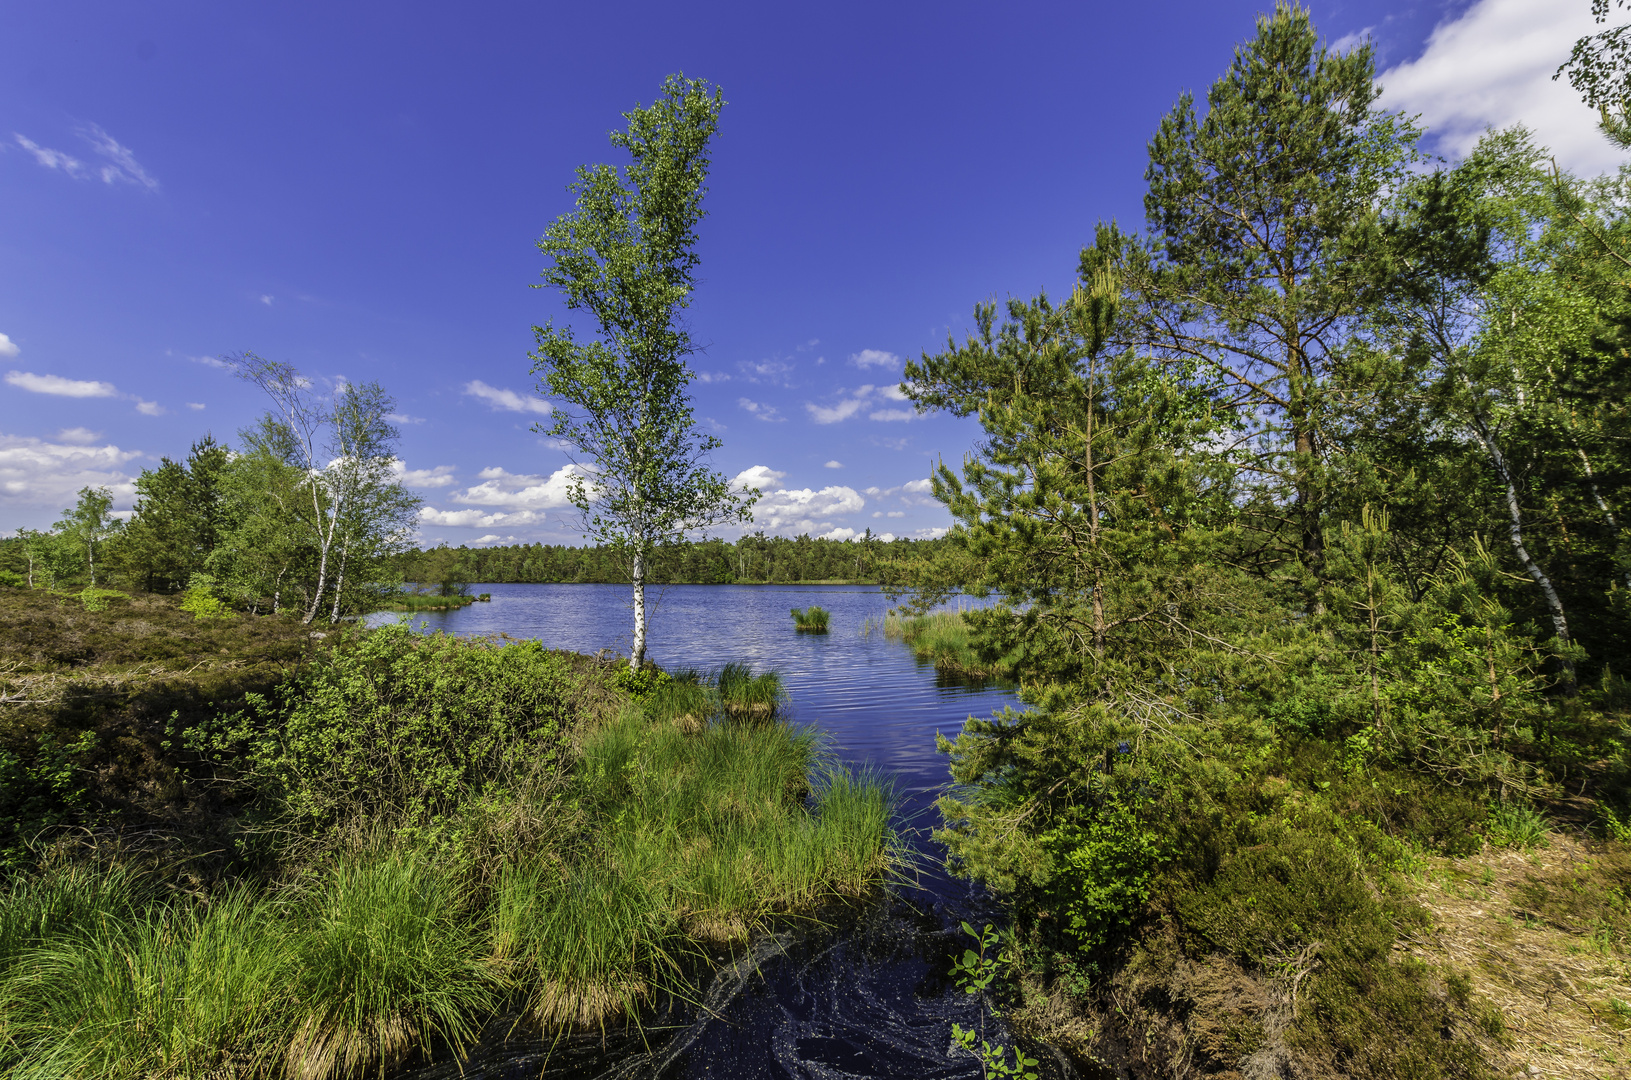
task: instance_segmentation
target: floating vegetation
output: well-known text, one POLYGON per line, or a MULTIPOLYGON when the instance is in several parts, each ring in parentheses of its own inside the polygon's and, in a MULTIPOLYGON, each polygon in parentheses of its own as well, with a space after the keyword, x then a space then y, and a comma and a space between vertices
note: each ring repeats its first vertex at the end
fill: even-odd
POLYGON ((727 716, 738 718, 768 719, 777 715, 786 700, 786 694, 779 675, 773 671, 754 675, 749 665, 732 663, 724 666, 715 674, 713 681, 724 712, 727 716))
POLYGON ((830 613, 821 607, 813 605, 806 609, 791 608, 791 613, 797 632, 827 633, 829 629, 830 613))
POLYGON ((382 602, 378 610, 416 612, 438 610, 457 610, 481 600, 489 600, 489 594, 483 594, 479 597, 464 595, 440 595, 417 593, 399 593, 389 597, 382 602))

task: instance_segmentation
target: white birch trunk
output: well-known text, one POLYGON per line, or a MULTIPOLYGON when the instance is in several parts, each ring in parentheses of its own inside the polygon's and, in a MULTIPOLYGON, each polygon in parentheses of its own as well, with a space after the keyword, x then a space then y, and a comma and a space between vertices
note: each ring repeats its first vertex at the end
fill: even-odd
POLYGON ((634 628, 630 662, 631 668, 638 669, 643 663, 645 658, 647 629, 646 609, 644 596, 645 558, 643 551, 638 550, 634 553, 631 575, 633 590, 634 628))

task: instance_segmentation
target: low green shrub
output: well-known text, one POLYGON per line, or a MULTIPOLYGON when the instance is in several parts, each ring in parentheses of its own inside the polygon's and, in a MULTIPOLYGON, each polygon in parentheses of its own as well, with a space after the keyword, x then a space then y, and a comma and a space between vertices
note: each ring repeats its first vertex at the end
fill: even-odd
POLYGON ((1496 803, 1490 809, 1486 827, 1486 832, 1491 842, 1501 846, 1525 849, 1547 846, 1549 825, 1545 817, 1531 807, 1512 803, 1496 803))
POLYGON ((403 624, 361 633, 354 641, 323 656, 284 689, 277 703, 261 698, 254 708, 229 719, 197 739, 217 751, 239 748, 250 760, 251 774, 286 816, 306 832, 318 831, 357 815, 414 827, 433 825, 455 814, 460 807, 514 788, 532 773, 559 769, 564 751, 561 736, 572 719, 581 677, 563 655, 547 652, 535 641, 501 642, 415 635, 403 624))
POLYGON ((113 604, 127 604, 133 599, 130 595, 118 590, 89 587, 74 594, 82 603, 84 610, 94 612, 106 611, 113 604))
POLYGON ((0 569, 0 586, 12 588, 26 588, 27 580, 23 575, 10 570, 0 569))

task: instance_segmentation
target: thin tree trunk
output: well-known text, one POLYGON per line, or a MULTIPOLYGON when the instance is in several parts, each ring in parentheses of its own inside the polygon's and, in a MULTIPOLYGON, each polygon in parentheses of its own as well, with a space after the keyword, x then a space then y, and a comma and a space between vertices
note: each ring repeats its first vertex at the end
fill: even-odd
MULTIPOLYGON (((1565 648, 1571 643, 1564 606, 1548 576, 1528 552, 1523 539, 1523 516, 1514 480, 1490 427, 1480 411, 1475 408, 1471 410, 1473 431, 1485 450, 1504 488, 1509 520, 1509 537, 1517 558, 1540 591, 1548 607, 1556 636, 1565 648)), ((1565 656, 1559 656, 1564 671, 1566 691, 1572 695, 1575 685, 1575 670, 1572 661, 1565 656)))
POLYGON ((645 659, 647 630, 644 592, 645 580, 645 559, 643 550, 636 549, 633 559, 631 577, 633 589, 634 631, 630 663, 632 669, 640 668, 645 659))
POLYGON ((337 576, 334 588, 334 599, 331 614, 331 626, 339 621, 344 580, 348 558, 348 544, 342 546, 337 576))
MULTIPOLYGON (((1601 493, 1595 479, 1595 474, 1588 457, 1583 448, 1577 444, 1573 447, 1581 460, 1591 493, 1601 512, 1615 541, 1617 556, 1621 532, 1617 520, 1606 500, 1601 493)), ((1631 567, 1627 567, 1624 572, 1626 584, 1631 589, 1631 567)))
POLYGON ((273 616, 280 614, 281 582, 283 577, 286 572, 287 566, 281 568, 274 584, 273 609, 273 616))

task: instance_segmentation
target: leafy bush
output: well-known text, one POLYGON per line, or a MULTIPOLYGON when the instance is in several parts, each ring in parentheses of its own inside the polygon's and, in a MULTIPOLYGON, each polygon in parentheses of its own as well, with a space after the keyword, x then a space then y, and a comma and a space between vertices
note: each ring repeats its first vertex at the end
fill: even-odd
POLYGON ((118 590, 98 588, 86 588, 75 594, 81 602, 86 611, 99 612, 107 610, 111 603, 129 603, 132 598, 127 594, 118 590))
POLYGON ((1061 915, 1064 929, 1088 951, 1102 945, 1114 931, 1127 925, 1148 900, 1150 881, 1164 857, 1165 836, 1142 820, 1138 809, 1114 798, 1095 809, 1083 813, 1043 834, 1043 843, 1053 857, 1054 873, 1046 891, 1052 907, 1061 915))
POLYGON ((241 739, 247 744, 255 773, 291 818, 306 828, 321 828, 358 813, 407 825, 432 823, 466 803, 511 787, 530 774, 560 765, 560 736, 571 720, 579 682, 566 656, 546 651, 536 642, 466 641, 444 635, 418 636, 401 624, 370 631, 318 661, 283 691, 281 706, 259 708, 258 727, 246 715, 214 733, 217 747, 241 739))
POLYGON ((0 586, 5 586, 15 588, 22 588, 26 587, 27 581, 24 576, 13 571, 0 569, 0 586))

